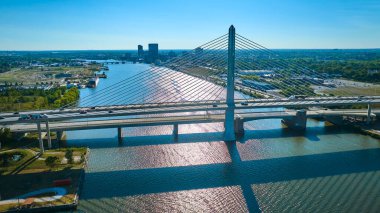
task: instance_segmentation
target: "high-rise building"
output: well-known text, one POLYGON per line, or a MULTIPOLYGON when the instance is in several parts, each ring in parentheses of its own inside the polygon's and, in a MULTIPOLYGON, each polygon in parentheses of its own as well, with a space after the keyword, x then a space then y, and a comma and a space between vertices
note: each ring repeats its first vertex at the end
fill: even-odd
POLYGON ((138 56, 139 58, 143 58, 144 54, 143 46, 142 45, 138 45, 138 56))
POLYGON ((149 56, 152 62, 154 62, 157 58, 158 60, 158 44, 156 43, 151 43, 153 44, 148 44, 149 52, 149 56))

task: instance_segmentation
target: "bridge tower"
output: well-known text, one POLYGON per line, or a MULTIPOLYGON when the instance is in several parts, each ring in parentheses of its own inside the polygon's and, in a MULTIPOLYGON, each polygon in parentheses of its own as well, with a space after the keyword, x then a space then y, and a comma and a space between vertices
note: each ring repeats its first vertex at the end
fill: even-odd
POLYGON ((231 25, 229 29, 228 50, 228 61, 227 82, 227 95, 226 100, 227 104, 227 108, 225 116, 225 140, 228 141, 234 141, 235 139, 234 114, 235 103, 234 102, 234 85, 235 63, 235 29, 233 25, 231 25))

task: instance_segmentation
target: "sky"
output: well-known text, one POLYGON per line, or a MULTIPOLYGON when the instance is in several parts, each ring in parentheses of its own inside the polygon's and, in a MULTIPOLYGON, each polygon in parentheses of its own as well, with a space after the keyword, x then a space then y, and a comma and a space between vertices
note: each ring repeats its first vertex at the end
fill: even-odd
POLYGON ((380 0, 0 0, 0 50, 115 50, 136 49, 138 44, 142 44, 146 48, 148 43, 159 43, 160 49, 192 49, 226 33, 232 23, 236 28, 236 32, 269 48, 298 48, 303 49, 316 48, 320 49, 331 48, 380 48, 380 0))

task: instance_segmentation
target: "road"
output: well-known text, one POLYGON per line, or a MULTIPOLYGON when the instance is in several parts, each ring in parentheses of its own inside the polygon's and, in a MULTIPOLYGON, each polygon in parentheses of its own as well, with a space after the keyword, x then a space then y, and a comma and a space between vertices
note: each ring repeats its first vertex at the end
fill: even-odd
MULTIPOLYGON (((165 125, 186 124, 203 123, 224 122, 225 116, 224 114, 205 114, 203 115, 189 115, 167 116, 163 116, 144 118, 137 118, 101 120, 75 121, 57 122, 49 122, 50 130, 53 131, 65 131, 91 129, 100 129, 124 127, 153 126, 165 125)), ((297 112, 293 110, 291 111, 263 112, 251 113, 239 113, 234 115, 241 118, 244 122, 246 121, 262 119, 286 118, 294 116, 297 112)), ((320 117, 328 115, 340 115, 363 116, 367 116, 367 110, 337 110, 333 111, 329 110, 317 110, 307 112, 307 117, 310 118, 320 117)), ((9 125, 12 132, 37 132, 37 125, 33 122, 28 124, 19 124, 9 125)), ((42 131, 46 131, 45 125, 42 125, 42 131)), ((373 112, 371 116, 376 116, 373 112)))

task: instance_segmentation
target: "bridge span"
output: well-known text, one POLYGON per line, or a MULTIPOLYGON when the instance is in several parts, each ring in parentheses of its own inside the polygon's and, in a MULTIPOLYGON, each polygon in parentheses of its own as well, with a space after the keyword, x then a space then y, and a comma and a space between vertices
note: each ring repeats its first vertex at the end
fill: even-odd
MULTIPOLYGON (((184 124, 209 123, 216 123, 225 122, 224 114, 211 114, 207 113, 203 115, 187 115, 165 116, 134 118, 124 118, 104 120, 85 120, 81 119, 64 122, 51 122, 45 121, 46 126, 41 127, 41 121, 37 122, 37 125, 32 123, 14 124, 8 126, 12 132, 19 133, 39 132, 40 139, 39 137, 41 149, 43 145, 41 136, 42 132, 47 132, 49 148, 51 148, 51 144, 50 131, 57 132, 58 138, 62 135, 62 132, 67 131, 94 129, 104 129, 113 128, 117 129, 119 141, 122 141, 121 128, 126 127, 158 126, 163 125, 173 125, 173 135, 178 137, 179 125, 184 124)), ((344 116, 364 117, 371 120, 380 114, 380 111, 374 111, 369 114, 367 110, 315 110, 311 111, 301 110, 288 110, 288 111, 236 113, 234 119, 235 130, 233 134, 240 135, 244 134, 244 122, 262 119, 282 119, 284 123, 291 128, 298 128, 302 129, 306 128, 306 122, 307 118, 323 118, 333 123, 338 122, 342 122, 344 116)))

